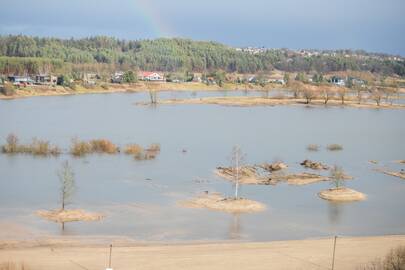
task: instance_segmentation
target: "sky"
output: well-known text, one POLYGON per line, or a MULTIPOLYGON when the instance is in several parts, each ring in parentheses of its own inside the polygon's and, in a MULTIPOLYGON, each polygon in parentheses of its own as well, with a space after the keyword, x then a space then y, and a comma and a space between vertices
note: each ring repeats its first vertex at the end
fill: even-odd
POLYGON ((11 34, 22 34, 36 36, 48 36, 65 38, 103 35, 132 40, 163 37, 180 37, 198 40, 212 40, 236 47, 244 47, 248 46, 274 48, 307 49, 362 49, 373 52, 381 52, 405 56, 405 0, 222 0, 201 0, 197 1, 187 0, 0 0, 0 35, 11 34))

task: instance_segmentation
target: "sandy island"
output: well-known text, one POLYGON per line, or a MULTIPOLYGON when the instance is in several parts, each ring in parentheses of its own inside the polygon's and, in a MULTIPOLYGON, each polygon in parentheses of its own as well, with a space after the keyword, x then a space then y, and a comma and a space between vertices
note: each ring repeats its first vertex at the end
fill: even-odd
POLYGON ((318 193, 319 197, 325 200, 340 202, 341 202, 361 201, 366 199, 366 195, 357 191, 347 188, 332 188, 334 189, 330 189, 322 191, 318 193))
MULTIPOLYGON (((357 101, 348 100, 342 105, 340 100, 331 100, 325 105, 323 100, 312 100, 310 104, 307 104, 305 99, 283 98, 270 98, 258 97, 230 96, 228 97, 212 97, 184 99, 173 99, 159 100, 158 104, 174 105, 181 104, 207 104, 229 106, 239 106, 243 107, 248 106, 268 106, 291 105, 312 106, 345 106, 357 108, 389 109, 405 109, 405 105, 395 104, 381 104, 378 106, 374 103, 368 102, 364 102, 359 105, 357 101)), ((148 105, 149 103, 142 102, 136 104, 140 105, 148 105)))
POLYGON ((71 222, 80 221, 98 221, 104 218, 104 216, 100 214, 96 213, 90 213, 80 209, 75 209, 77 210, 50 210, 52 211, 43 210, 37 211, 36 214, 41 217, 48 220, 59 223, 71 222))
MULTIPOLYGON (((200 270, 204 269, 217 270, 229 269, 238 270, 280 269, 289 270, 303 269, 308 270, 316 269, 317 270, 330 269, 332 256, 333 238, 317 239, 286 241, 277 241, 262 243, 231 243, 223 242, 217 243, 163 244, 145 244, 113 243, 112 264, 113 269, 121 270, 144 269, 142 270, 161 269, 170 270, 175 269, 200 270)), ((22 263, 30 270, 64 270, 105 269, 108 263, 108 244, 89 245, 84 237, 81 241, 81 245, 71 245, 67 239, 60 241, 54 241, 48 245, 42 240, 32 242, 37 243, 35 247, 0 248, 0 264, 6 262, 22 263)), ((405 245, 405 236, 400 235, 396 236, 364 237, 342 237, 337 238, 335 268, 337 270, 353 270, 378 258, 383 258, 393 248, 405 245)))
MULTIPOLYGON (((258 170, 258 168, 262 168, 264 166, 261 165, 257 166, 245 166, 241 168, 239 173, 240 177, 239 182, 240 184, 263 185, 275 185, 284 182, 290 185, 305 185, 330 180, 329 177, 316 174, 303 172, 303 173, 288 174, 280 173, 271 173, 266 175, 262 175, 258 170)), ((230 181, 234 181, 234 171, 232 168, 224 167, 219 167, 215 170, 215 174, 226 180, 230 181)), ((349 178, 349 176, 346 177, 349 178)))
POLYGON ((202 194, 195 198, 185 201, 179 202, 179 206, 187 208, 204 208, 218 211, 222 211, 232 213, 244 213, 257 212, 264 211, 266 208, 264 204, 254 201, 242 198, 237 199, 229 198, 224 198, 221 194, 217 193, 212 193, 210 194, 202 194))

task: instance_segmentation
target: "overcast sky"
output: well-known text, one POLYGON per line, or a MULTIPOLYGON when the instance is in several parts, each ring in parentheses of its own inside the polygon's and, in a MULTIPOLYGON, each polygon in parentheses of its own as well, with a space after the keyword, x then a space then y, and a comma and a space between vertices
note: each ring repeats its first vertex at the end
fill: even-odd
POLYGON ((183 37, 201 40, 214 40, 233 46, 249 46, 278 48, 283 47, 295 49, 302 48, 336 49, 346 48, 405 55, 405 0, 250 0, 246 1, 232 0, 202 0, 198 1, 188 0, 0 0, 0 34, 20 34, 63 37, 79 37, 105 35, 128 39, 137 39, 163 37, 183 37))

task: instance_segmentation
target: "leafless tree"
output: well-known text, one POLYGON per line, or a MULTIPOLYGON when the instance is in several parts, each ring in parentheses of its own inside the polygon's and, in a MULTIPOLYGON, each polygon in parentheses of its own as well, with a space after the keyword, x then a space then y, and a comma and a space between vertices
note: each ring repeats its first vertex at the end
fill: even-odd
POLYGON ((347 94, 347 88, 343 87, 341 87, 337 92, 339 97, 341 101, 341 104, 344 105, 346 96, 347 94))
POLYGON ((68 205, 76 189, 74 175, 73 169, 71 167, 68 161, 65 161, 62 165, 61 169, 58 171, 58 175, 60 182, 60 190, 61 210, 65 210, 66 205, 68 205))
POLYGON ((231 164, 233 172, 234 179, 233 180, 235 187, 235 191, 234 198, 237 199, 239 198, 239 194, 240 176, 240 171, 242 167, 244 162, 245 156, 239 146, 234 146, 231 153, 231 164))
POLYGON ((326 105, 330 99, 334 96, 335 93, 329 89, 325 88, 324 89, 322 92, 322 96, 324 100, 324 104, 326 105))
POLYGON ((381 90, 377 88, 371 91, 371 98, 376 102, 377 106, 380 106, 383 94, 381 90))
POLYGON ((306 104, 312 103, 311 102, 316 96, 316 92, 312 89, 307 88, 303 90, 303 95, 306 100, 306 104))
POLYGON ((337 189, 341 188, 344 184, 344 173, 343 169, 339 166, 335 166, 337 165, 333 166, 330 172, 330 177, 333 184, 336 189, 337 189))

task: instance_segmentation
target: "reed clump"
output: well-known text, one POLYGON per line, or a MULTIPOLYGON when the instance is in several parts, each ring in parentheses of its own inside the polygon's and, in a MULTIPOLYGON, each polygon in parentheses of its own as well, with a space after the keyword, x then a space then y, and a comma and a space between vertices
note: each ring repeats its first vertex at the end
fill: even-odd
POLYGON ((327 149, 330 151, 339 151, 343 150, 343 146, 338 144, 331 144, 327 146, 327 149))
POLYGON ((9 134, 6 140, 6 144, 2 146, 2 152, 6 154, 30 154, 36 156, 56 156, 60 155, 62 151, 58 146, 52 145, 47 141, 34 138, 30 144, 20 144, 18 137, 14 134, 9 134))

